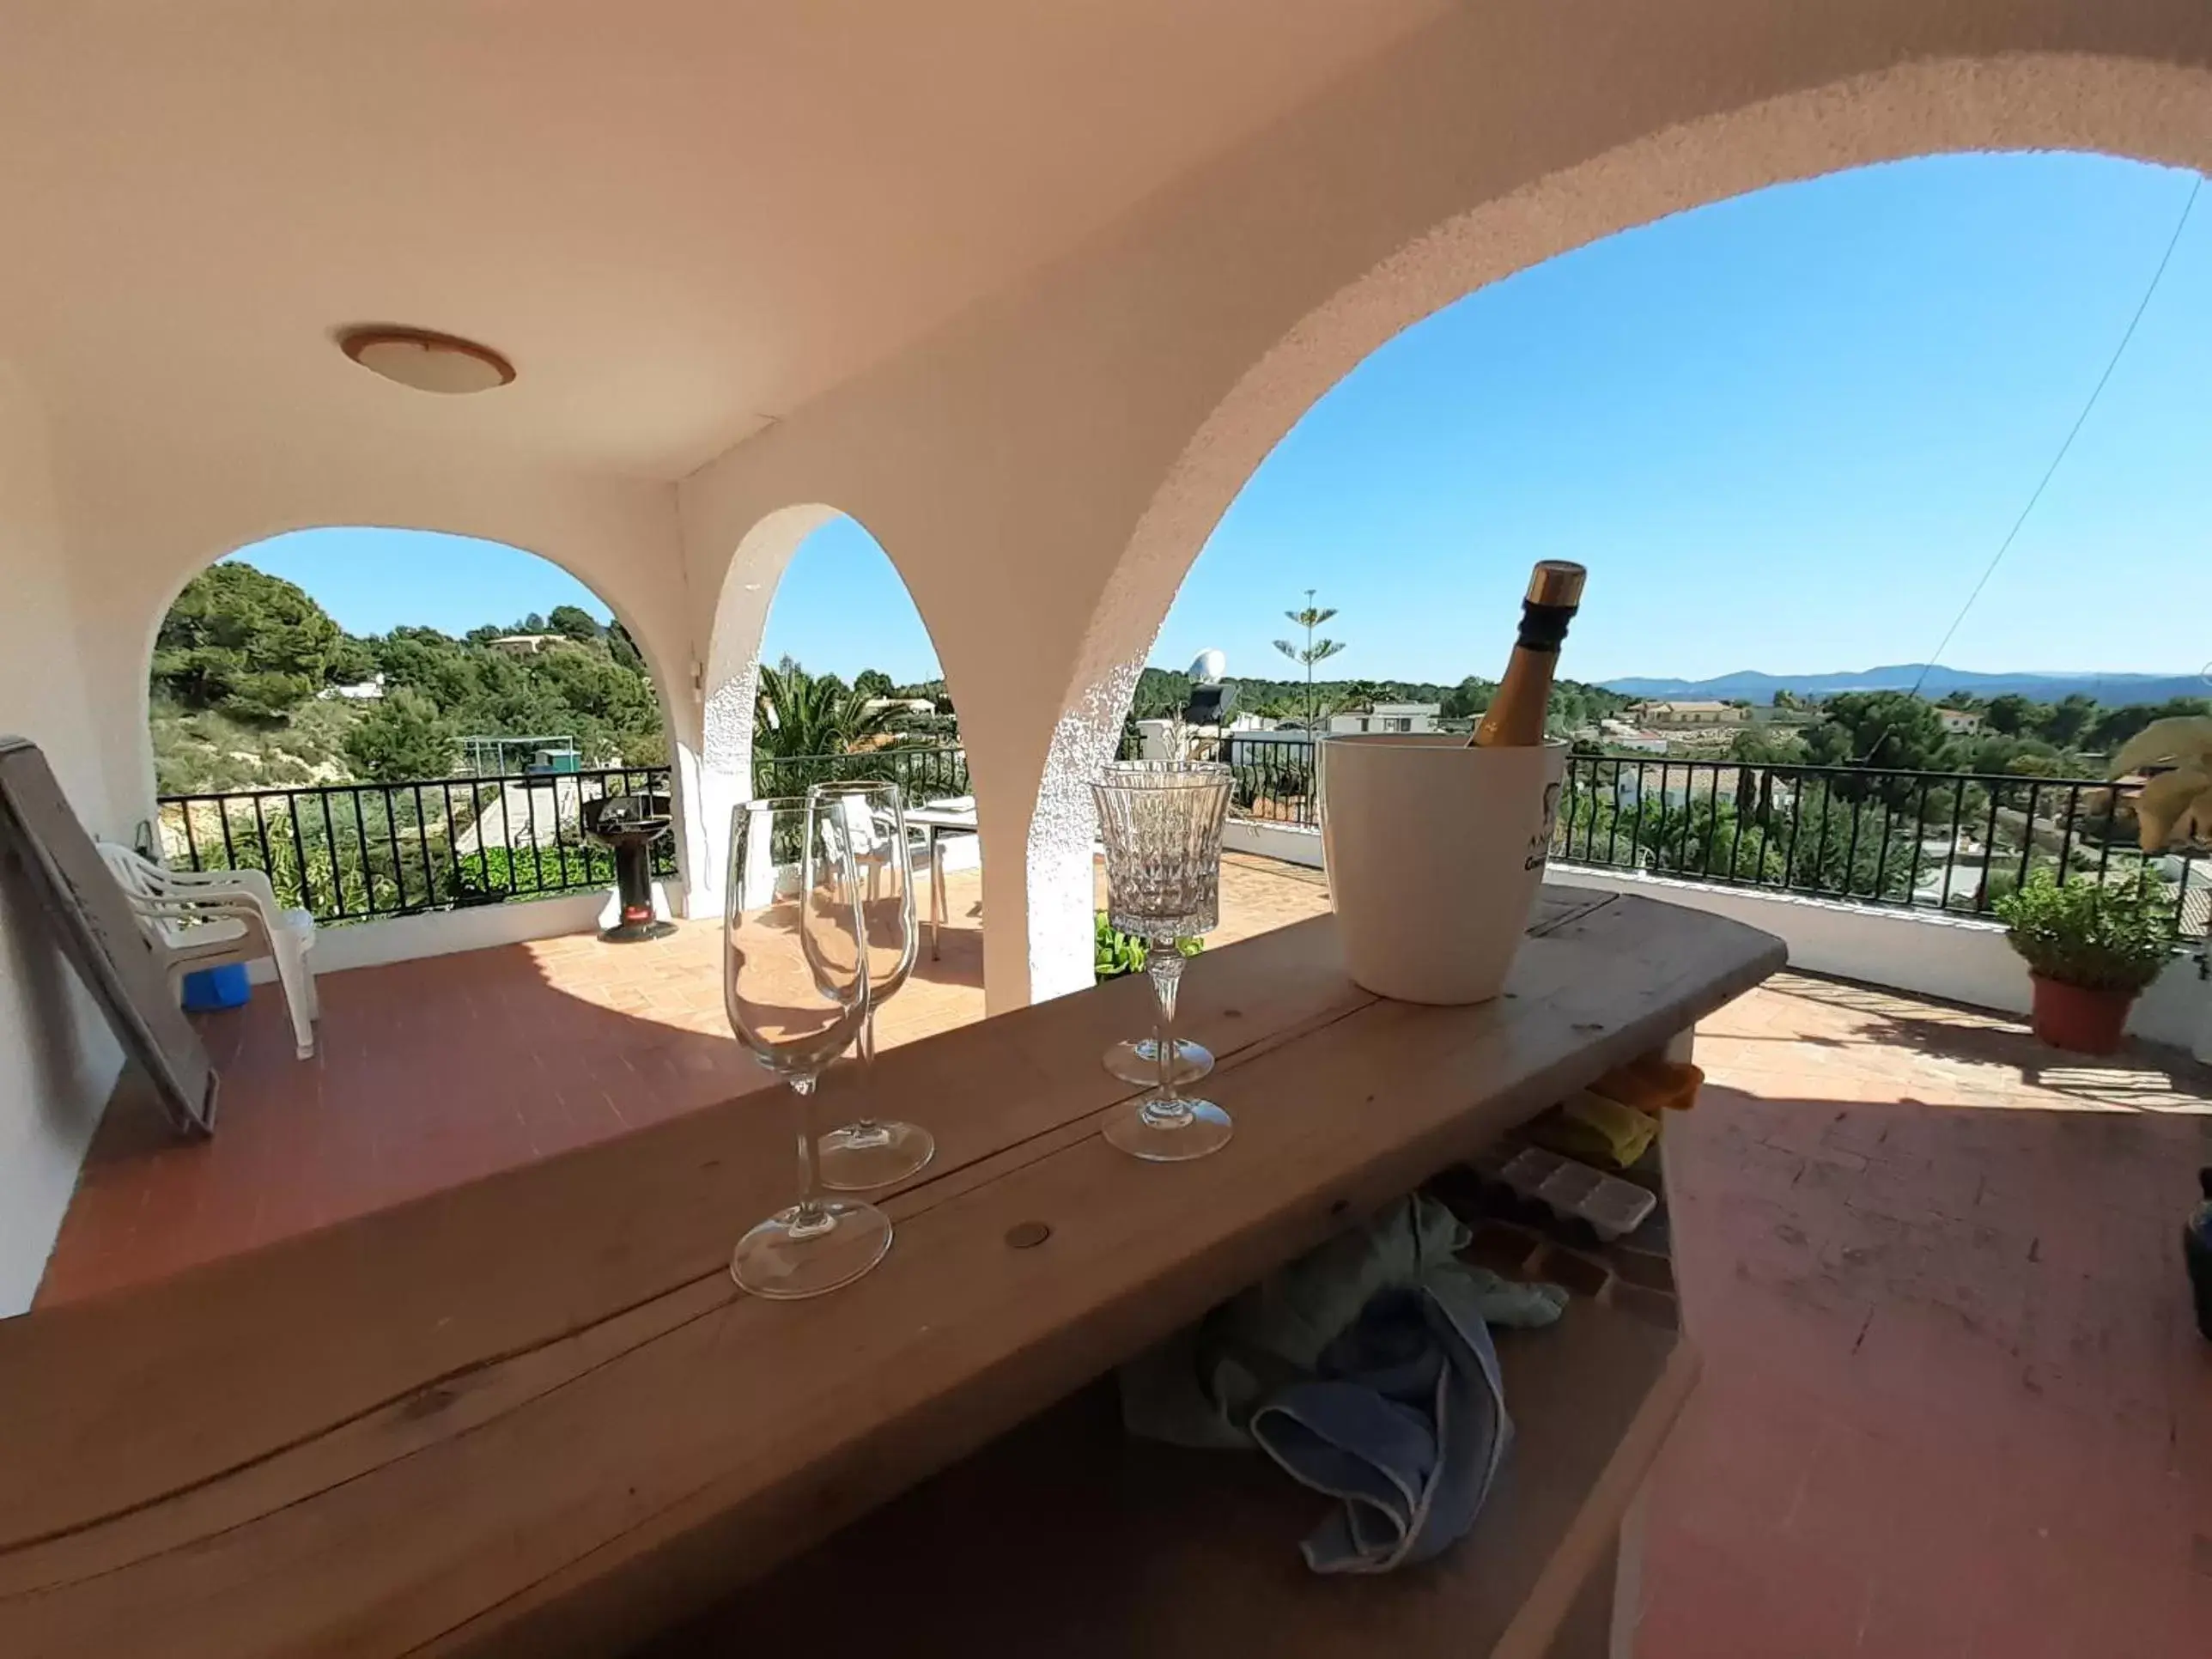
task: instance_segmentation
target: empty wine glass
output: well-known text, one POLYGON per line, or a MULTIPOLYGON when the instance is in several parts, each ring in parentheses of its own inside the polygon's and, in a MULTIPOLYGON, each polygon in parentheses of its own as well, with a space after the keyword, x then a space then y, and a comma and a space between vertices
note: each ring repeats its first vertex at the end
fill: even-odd
POLYGON ((1146 941, 1146 971, 1156 993, 1155 1091, 1109 1118, 1103 1133, 1109 1143, 1136 1157, 1155 1161, 1177 1161, 1205 1156, 1228 1142, 1233 1128, 1227 1112, 1210 1102, 1185 1098, 1179 1091, 1173 1024, 1183 959, 1177 941, 1210 931, 1218 923, 1220 850, 1231 789, 1231 769, 1218 763, 1142 761, 1110 763, 1091 786, 1105 849, 1110 925, 1146 941))
MULTIPOLYGON (((912 866, 901 789, 896 783, 862 781, 815 784, 808 799, 827 805, 836 813, 853 856, 859 886, 867 969, 867 999, 859 1031, 859 1054, 865 1077, 872 1073, 875 1052, 876 1010, 906 982, 918 955, 919 933, 914 902, 912 866)), ((863 1118, 822 1136, 817 1152, 821 1182, 831 1190, 863 1190, 890 1184, 911 1176, 928 1164, 936 1148, 929 1131, 911 1123, 863 1118)))
MULTIPOLYGON (((1146 1036, 1139 1039, 1124 1040, 1108 1048, 1102 1059, 1105 1069, 1120 1080, 1147 1085, 1158 1080, 1159 1052, 1156 1038, 1146 1036)), ((1208 1048, 1188 1038, 1177 1038, 1175 1044, 1176 1060, 1174 1080, 1179 1084, 1195 1081, 1208 1075, 1214 1067, 1214 1057, 1208 1048)))
POLYGON ((753 1226, 735 1246, 730 1272, 741 1288, 768 1298, 793 1299, 817 1295, 852 1281, 879 1261, 891 1243, 891 1224, 881 1211, 860 1200, 823 1198, 818 1189, 809 1107, 820 1073, 852 1043, 866 1014, 868 965, 859 883, 842 814, 832 805, 789 798, 749 802, 733 810, 725 927, 724 980, 726 1010, 734 1034, 763 1066, 784 1079, 799 1099, 800 1201, 753 1226))

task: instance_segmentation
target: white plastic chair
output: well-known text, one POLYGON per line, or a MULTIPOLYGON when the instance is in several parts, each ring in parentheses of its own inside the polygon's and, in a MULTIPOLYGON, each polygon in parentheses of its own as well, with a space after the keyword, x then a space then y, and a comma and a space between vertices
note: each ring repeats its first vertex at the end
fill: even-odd
POLYGON ((209 968, 271 958, 295 1032, 298 1058, 313 1057, 319 1005, 310 956, 316 927, 309 911, 279 907, 265 873, 253 870, 174 872, 125 847, 101 842, 99 851, 130 902, 146 938, 161 957, 173 994, 179 993, 185 975, 209 968))
MULTIPOLYGON (((866 875, 869 900, 879 898, 882 877, 891 856, 892 836, 878 831, 869 802, 857 795, 845 798, 841 810, 855 864, 866 875)), ((926 920, 932 957, 939 956, 938 936, 939 917, 945 908, 943 848, 934 833, 910 825, 908 838, 909 874, 919 862, 927 860, 931 885, 929 906, 926 920)))

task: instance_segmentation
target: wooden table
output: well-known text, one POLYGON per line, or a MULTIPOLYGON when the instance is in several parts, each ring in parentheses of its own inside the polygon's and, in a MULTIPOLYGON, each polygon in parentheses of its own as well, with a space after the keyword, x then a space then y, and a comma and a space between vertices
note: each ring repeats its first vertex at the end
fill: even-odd
MULTIPOLYGON (((1613 1065, 1666 1041, 1781 965, 1779 942, 1737 924, 1638 898, 1553 889, 1504 998, 1480 1009, 1428 1009, 1378 1000, 1344 979, 1327 917, 1206 954, 1183 981, 1187 1026, 1220 1057, 1207 1091, 1236 1116, 1236 1139, 1217 1157, 1180 1166, 1139 1164, 1097 1137, 1099 1116, 1127 1092, 1096 1060, 1111 1038, 1141 1021, 1148 988, 1136 976, 892 1050, 878 1061, 873 1109, 929 1123, 940 1149, 925 1177, 882 1200, 899 1229, 890 1257, 865 1280, 818 1301, 772 1304, 738 1294, 723 1269, 736 1235, 788 1198, 791 1097, 769 1091, 125 1293, 0 1324, 0 1653, 20 1656, 615 1652, 757 1577, 981 1447, 1358 1215, 1385 1203, 1613 1065)), ((1534 1362, 1582 1376, 1651 1362, 1626 1424, 1586 1425, 1591 1469, 1563 1483, 1524 1455, 1519 1478, 1566 1495, 1493 1510, 1528 1559, 1489 1589, 1503 1653, 1565 1620, 1662 1430, 1679 1345, 1598 1323, 1606 1353, 1557 1343, 1534 1362)), ((818 1106, 825 1121, 862 1109, 858 1086, 842 1077, 818 1106)))

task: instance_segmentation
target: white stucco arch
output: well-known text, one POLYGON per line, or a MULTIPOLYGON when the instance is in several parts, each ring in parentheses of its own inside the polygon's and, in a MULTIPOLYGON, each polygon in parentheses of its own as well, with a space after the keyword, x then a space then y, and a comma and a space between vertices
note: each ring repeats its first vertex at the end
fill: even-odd
POLYGON ((1878 163, 1962 151, 2079 150, 2212 172, 2212 70, 2080 53, 2021 54, 1992 58, 1916 61, 1668 126, 1442 220, 1304 313, 1231 381, 1182 447, 1127 538, 1085 629, 1045 754, 1026 847, 1027 950, 1034 994, 1054 994, 1087 981, 1091 811, 1084 783, 1111 754, 1146 653, 1194 559, 1238 491, 1296 422, 1354 367, 1403 331, 1487 284, 1604 237, 1753 191, 1878 163))
POLYGON ((94 827, 120 836, 153 811, 154 777, 149 728, 149 663, 160 623, 190 577, 222 558, 287 532, 335 526, 420 530, 494 542, 544 558, 592 589, 629 631, 657 686, 673 755, 696 725, 690 716, 690 642, 673 489, 665 485, 443 465, 434 452, 307 447, 280 458, 211 442, 204 450, 176 444, 149 453, 118 453, 81 446, 62 450, 58 492, 72 538, 71 593, 86 682, 100 688, 99 728, 111 820, 94 827))
POLYGON ((142 726, 150 716, 150 667, 161 627, 185 587, 198 575, 228 557, 251 556, 256 549, 283 537, 325 530, 369 530, 398 533, 454 536, 487 543, 535 557, 573 577, 604 605, 636 645, 662 711, 664 732, 673 754, 676 736, 672 711, 681 706, 681 682, 671 680, 661 641, 652 640, 640 624, 629 605, 602 591, 598 583, 558 558, 503 538, 450 529, 441 526, 399 523, 306 523, 287 525, 216 553, 175 576, 148 620, 143 632, 140 657, 149 672, 141 675, 137 688, 142 726))
POLYGON ((758 518, 738 540, 722 574, 703 653, 705 668, 701 683, 701 734, 684 835, 697 849, 690 888, 692 915, 720 913, 731 808, 751 797, 753 718, 761 653, 768 617, 790 562, 809 537, 831 521, 844 519, 859 526, 896 574, 935 649, 937 638, 898 561, 864 519, 844 508, 812 500, 775 508, 758 518))

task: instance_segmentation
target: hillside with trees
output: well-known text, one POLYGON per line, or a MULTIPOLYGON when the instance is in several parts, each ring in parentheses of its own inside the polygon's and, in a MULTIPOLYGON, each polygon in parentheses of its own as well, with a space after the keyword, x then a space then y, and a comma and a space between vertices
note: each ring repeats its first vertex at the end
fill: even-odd
POLYGON ((570 737, 587 765, 665 763, 665 742, 657 697, 639 653, 619 624, 603 625, 580 607, 564 605, 506 628, 485 625, 456 639, 431 628, 404 627, 380 636, 350 636, 301 587, 238 561, 225 561, 195 576, 173 605, 158 634, 151 674, 152 727, 159 789, 165 793, 450 775, 458 768, 464 736, 570 737), (491 642, 510 633, 545 636, 534 651, 511 652, 491 642), (340 688, 366 688, 374 693, 348 697, 340 688))
POLYGON ((1738 732, 1729 758, 1747 761, 2050 777, 2084 777, 2101 775, 2108 755, 2155 719, 2212 714, 2212 701, 2191 697, 2111 708, 2080 693, 2045 704, 2017 694, 2003 694, 1983 702, 1970 697, 1946 698, 1943 707, 1979 714, 1982 727, 1972 733, 1946 733, 1935 704, 1900 690, 1833 695, 1818 706, 1818 719, 1793 738, 1778 728, 1759 726, 1738 732))

